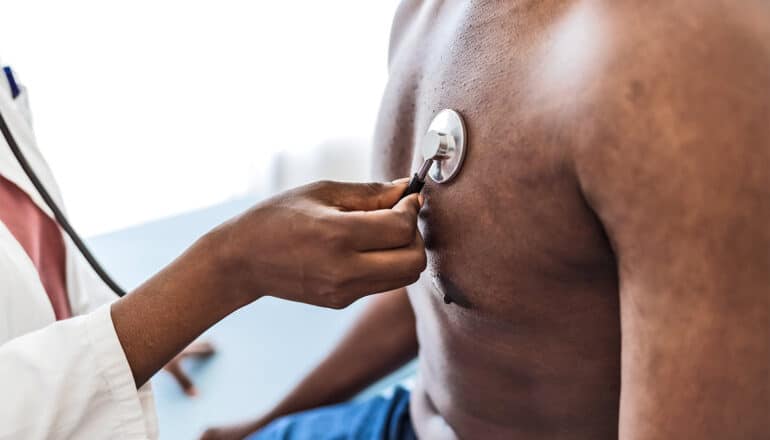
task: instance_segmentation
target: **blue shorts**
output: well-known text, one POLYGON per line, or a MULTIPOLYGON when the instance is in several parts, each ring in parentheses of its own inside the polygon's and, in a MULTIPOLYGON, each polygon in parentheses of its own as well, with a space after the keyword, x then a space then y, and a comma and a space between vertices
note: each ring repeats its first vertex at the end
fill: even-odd
POLYGON ((379 396, 362 402, 353 402, 324 407, 283 417, 273 422, 263 429, 247 438, 251 440, 409 440, 416 440, 409 413, 409 391, 398 386, 390 397, 379 396))

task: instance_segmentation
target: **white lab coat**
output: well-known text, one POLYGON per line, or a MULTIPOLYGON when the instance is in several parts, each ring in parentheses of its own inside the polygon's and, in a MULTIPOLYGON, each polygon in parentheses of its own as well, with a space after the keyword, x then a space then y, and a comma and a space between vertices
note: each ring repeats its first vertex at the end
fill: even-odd
MULTIPOLYGON (((96 276, 65 235, 67 253, 66 272, 68 294, 74 318, 57 322, 48 298, 32 261, 0 220, 0 439, 140 439, 157 438, 157 421, 149 384, 137 389, 111 319, 109 303, 116 298, 96 276)), ((57 203, 61 206, 60 194, 50 170, 36 146, 25 92, 13 101, 5 76, 0 71, 0 110, 14 134, 18 144, 57 203)), ((4 139, 0 135, 0 174, 26 192, 41 209, 50 215, 50 211, 16 162, 4 139)))

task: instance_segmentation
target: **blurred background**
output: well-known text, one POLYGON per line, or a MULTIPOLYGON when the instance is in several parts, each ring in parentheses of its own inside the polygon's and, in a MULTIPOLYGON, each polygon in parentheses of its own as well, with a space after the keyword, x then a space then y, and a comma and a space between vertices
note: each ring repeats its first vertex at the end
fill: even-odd
POLYGON ((104 233, 254 193, 263 193, 321 177, 358 180, 368 178, 368 148, 379 101, 387 76, 387 50, 390 24, 397 0, 366 2, 350 0, 272 2, 233 0, 137 0, 129 2, 5 0, 0 18, 0 59, 12 66, 29 91, 39 145, 59 180, 71 219, 85 235, 104 233))
MULTIPOLYGON (((128 289, 134 288, 173 259, 205 231, 277 191, 322 178, 363 181, 369 178, 370 141, 381 95, 386 81, 389 26, 398 1, 298 0, 292 2, 141 0, 131 2, 8 0, 0 15, 0 59, 13 67, 21 83, 28 88, 38 143, 61 186, 70 219, 111 273, 128 289)), ((228 317, 203 336, 219 349, 213 360, 186 364, 201 395, 187 399, 168 375, 160 374, 153 379, 162 439, 195 439, 208 426, 230 423, 257 416, 273 404, 332 347, 363 307, 362 301, 343 311, 333 311, 264 298, 228 317)), ((375 393, 413 373, 410 366, 367 392, 375 393)))

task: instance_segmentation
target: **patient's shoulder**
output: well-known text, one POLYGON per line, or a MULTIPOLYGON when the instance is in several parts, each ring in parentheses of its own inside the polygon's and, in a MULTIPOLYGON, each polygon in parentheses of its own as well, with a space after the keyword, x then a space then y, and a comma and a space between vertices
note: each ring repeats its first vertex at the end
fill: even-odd
POLYGON ((768 160, 770 133, 767 122, 770 110, 770 2, 684 1, 660 1, 647 2, 617 2, 603 11, 602 28, 604 43, 600 64, 587 82, 579 104, 582 133, 591 133, 580 138, 574 152, 577 174, 584 192, 600 211, 604 203, 629 208, 639 193, 674 194, 692 204, 698 201, 697 193, 718 184, 723 187, 756 186, 767 180, 767 173, 758 171, 768 160), (726 167, 742 169, 743 173, 727 172, 726 167))
POLYGON ((405 38, 404 37, 417 15, 424 2, 421 0, 402 0, 399 4, 396 10, 391 24, 388 55, 388 64, 391 65, 395 56, 398 52, 398 50, 405 38))
POLYGON ((644 67, 653 72, 667 65, 677 69, 677 73, 694 74, 701 70, 721 69, 720 73, 733 74, 732 66, 741 67, 746 63, 759 63, 770 58, 770 2, 760 1, 730 1, 710 0, 674 1, 659 0, 648 2, 625 1, 621 2, 609 2, 605 12, 603 33, 609 49, 610 60, 627 66, 627 70, 644 67))
POLYGON ((590 75, 582 84, 578 106, 583 112, 580 118, 593 124, 591 132, 602 136, 600 143, 593 137, 585 148, 590 151, 610 145, 617 146, 629 138, 652 149, 661 136, 669 138, 689 136, 700 137, 712 133, 732 130, 757 118, 759 112, 767 113, 767 104, 770 100, 770 2, 682 1, 661 1, 647 2, 615 2, 600 13, 601 17, 595 20, 601 36, 596 62, 590 75))

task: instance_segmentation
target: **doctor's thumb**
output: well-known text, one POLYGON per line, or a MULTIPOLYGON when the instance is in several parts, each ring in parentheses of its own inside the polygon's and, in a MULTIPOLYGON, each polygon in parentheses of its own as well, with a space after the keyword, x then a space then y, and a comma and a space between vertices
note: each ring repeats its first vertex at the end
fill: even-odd
POLYGON ((392 209, 396 211, 402 212, 414 218, 415 222, 422 205, 421 197, 417 194, 410 194, 410 195, 399 200, 392 209))

